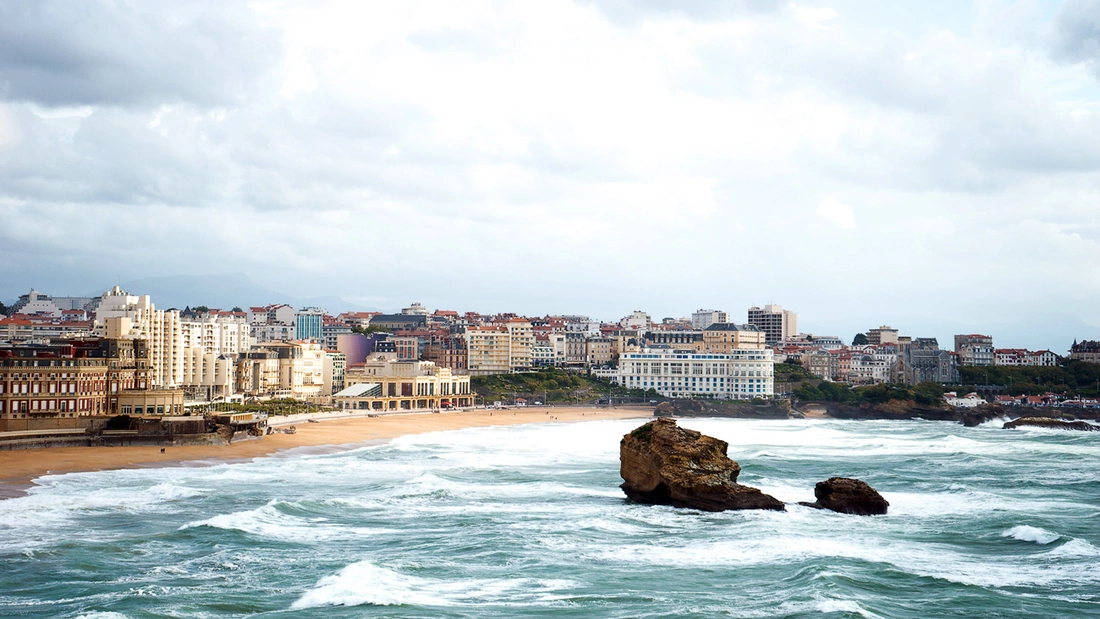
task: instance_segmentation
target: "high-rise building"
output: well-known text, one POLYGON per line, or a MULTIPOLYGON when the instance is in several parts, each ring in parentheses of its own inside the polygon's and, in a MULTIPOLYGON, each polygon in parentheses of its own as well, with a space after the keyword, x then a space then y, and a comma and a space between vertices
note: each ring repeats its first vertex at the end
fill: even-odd
POLYGON ((797 314, 790 310, 785 310, 778 304, 768 304, 762 308, 754 306, 748 309, 748 324, 755 325, 765 333, 765 340, 768 345, 777 344, 792 337, 798 333, 797 314))
POLYGON ((324 343, 323 322, 324 310, 317 308, 304 308, 295 314, 295 338, 299 340, 324 343))
POLYGON ((183 349, 179 312, 174 310, 156 310, 148 295, 131 295, 116 286, 101 296, 96 312, 94 331, 96 335, 114 338, 144 340, 149 347, 152 370, 150 388, 175 387, 183 381, 183 349))

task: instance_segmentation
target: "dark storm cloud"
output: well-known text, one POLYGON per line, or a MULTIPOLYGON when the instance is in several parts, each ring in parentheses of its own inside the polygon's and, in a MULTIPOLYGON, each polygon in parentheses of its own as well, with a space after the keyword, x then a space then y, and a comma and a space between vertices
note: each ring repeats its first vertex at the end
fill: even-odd
POLYGON ((50 106, 97 104, 121 105, 187 101, 205 105, 222 105, 240 99, 248 85, 277 60, 282 50, 277 32, 260 27, 253 12, 242 4, 231 2, 129 2, 122 0, 99 2, 0 2, 0 97, 50 106))
POLYGON ((1060 9, 1054 21, 1052 52, 1057 59, 1073 62, 1083 62, 1088 64, 1100 79, 1100 0, 1068 0, 1060 9))

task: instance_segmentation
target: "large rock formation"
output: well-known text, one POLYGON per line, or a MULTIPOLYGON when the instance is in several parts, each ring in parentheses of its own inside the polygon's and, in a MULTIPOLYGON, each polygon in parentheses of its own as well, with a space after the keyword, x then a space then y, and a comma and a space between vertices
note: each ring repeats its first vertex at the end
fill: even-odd
POLYGON ((673 419, 659 418, 641 426, 624 436, 620 444, 621 476, 625 480, 621 487, 629 498, 643 503, 664 504, 710 511, 753 509, 785 510, 784 503, 756 489, 736 483, 740 470, 738 463, 727 457, 727 442, 694 431, 680 428, 673 419))
POLYGON ((886 513, 889 503, 876 491, 869 485, 858 479, 834 477, 824 481, 818 482, 815 487, 815 495, 818 500, 814 503, 800 503, 803 505, 820 509, 827 509, 842 513, 861 515, 880 515, 886 513))
POLYGON ((1004 424, 1003 428, 1010 429, 1026 426, 1069 430, 1088 431, 1099 431, 1100 427, 1084 421, 1069 421, 1058 419, 1035 417, 1024 417, 1004 424))

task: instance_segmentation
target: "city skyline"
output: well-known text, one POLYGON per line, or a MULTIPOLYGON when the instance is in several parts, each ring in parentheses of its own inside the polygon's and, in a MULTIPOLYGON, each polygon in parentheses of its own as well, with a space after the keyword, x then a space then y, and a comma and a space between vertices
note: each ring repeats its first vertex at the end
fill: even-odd
POLYGON ((11 300, 33 288, 52 294, 79 294, 147 278, 243 272, 258 286, 292 298, 339 297, 353 306, 392 309, 414 300, 438 307, 542 314, 574 312, 609 318, 637 309, 671 317, 712 305, 732 311, 775 301, 800 312, 805 330, 844 337, 884 323, 945 341, 955 333, 986 332, 1014 346, 1061 348, 1100 329, 1100 93, 1095 2, 933 2, 889 8, 863 2, 634 4, 604 0, 510 5, 329 3, 306 10, 291 5, 219 3, 100 3, 79 9, 49 2, 0 7, 0 217, 0 299, 11 300))

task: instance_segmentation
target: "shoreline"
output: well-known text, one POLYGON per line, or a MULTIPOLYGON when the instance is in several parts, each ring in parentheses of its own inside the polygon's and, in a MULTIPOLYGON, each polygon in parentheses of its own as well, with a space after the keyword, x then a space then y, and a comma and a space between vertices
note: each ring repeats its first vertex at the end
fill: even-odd
POLYGON ((43 476, 135 468, 185 466, 204 466, 281 455, 293 457, 294 453, 332 453, 384 442, 401 436, 473 428, 539 423, 564 423, 613 419, 648 418, 653 415, 649 406, 611 408, 578 407, 574 408, 540 407, 497 410, 473 410, 432 414, 418 413, 320 420, 316 423, 296 422, 297 434, 267 434, 261 438, 238 441, 228 445, 140 446, 61 447, 6 451, 0 451, 0 500, 22 496, 43 476))

